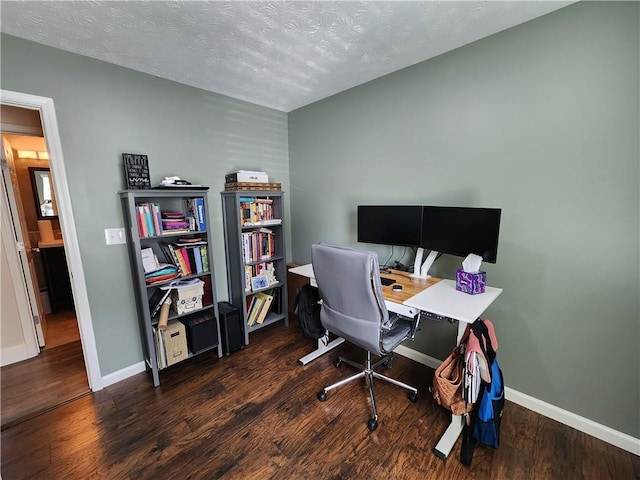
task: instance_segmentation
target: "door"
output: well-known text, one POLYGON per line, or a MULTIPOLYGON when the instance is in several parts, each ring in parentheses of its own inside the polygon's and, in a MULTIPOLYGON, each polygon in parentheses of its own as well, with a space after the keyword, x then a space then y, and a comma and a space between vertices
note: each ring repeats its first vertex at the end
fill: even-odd
POLYGON ((26 289, 38 343, 41 348, 45 345, 46 319, 39 294, 40 290, 38 283, 33 256, 33 250, 28 233, 23 227, 26 223, 22 203, 16 200, 16 192, 20 192, 14 168, 9 168, 14 165, 13 153, 10 147, 2 140, 2 154, 1 158, 2 170, 2 177, 12 224, 15 234, 17 251, 25 281, 26 289))

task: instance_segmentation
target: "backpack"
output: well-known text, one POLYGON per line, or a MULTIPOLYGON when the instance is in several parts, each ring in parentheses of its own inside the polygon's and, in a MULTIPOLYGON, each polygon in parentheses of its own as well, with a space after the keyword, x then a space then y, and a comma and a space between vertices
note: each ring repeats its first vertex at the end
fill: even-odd
POLYGON ((492 380, 490 384, 484 384, 480 399, 477 405, 477 413, 473 427, 473 437, 478 443, 498 449, 499 443, 500 424, 504 406, 504 389, 502 372, 498 363, 497 358, 495 358, 491 366, 492 380))
POLYGON ((478 398, 470 417, 470 422, 464 426, 460 460, 465 466, 470 466, 476 443, 498 449, 499 444, 500 426, 504 408, 504 385, 503 376, 485 323, 480 319, 472 324, 473 335, 476 335, 480 342, 484 356, 489 364, 491 375, 491 382, 481 381, 478 398))
POLYGON ((320 319, 320 311, 321 307, 318 289, 313 287, 309 284, 305 284, 295 298, 295 312, 298 316, 301 329, 306 337, 317 339, 321 338, 325 335, 326 331, 322 325, 320 319))

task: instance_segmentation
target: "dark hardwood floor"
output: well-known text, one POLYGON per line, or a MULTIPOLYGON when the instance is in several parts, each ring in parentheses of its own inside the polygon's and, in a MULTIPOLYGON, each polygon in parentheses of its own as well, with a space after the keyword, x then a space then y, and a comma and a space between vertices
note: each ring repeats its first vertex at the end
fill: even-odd
MULTIPOLYGON (((635 456, 507 401, 499 450, 477 447, 471 467, 464 467, 458 460, 460 440, 448 460, 442 461, 431 452, 449 422, 448 413, 435 404, 427 390, 434 371, 398 355, 389 374, 419 388, 422 395, 414 405, 402 390, 385 383, 376 383, 380 427, 371 433, 365 425, 371 413, 365 383, 350 384, 330 393, 326 402, 319 402, 315 395, 323 387, 352 372, 347 365, 338 370, 332 366, 334 351, 302 368, 295 361, 313 348, 313 342, 303 338, 295 321, 289 329, 276 324, 252 334, 250 346, 219 360, 213 352, 198 356, 161 372, 161 386, 154 389, 147 373, 140 374, 4 430, 1 439, 2 479, 197 479, 536 479, 640 479, 640 460, 635 456)), ((364 353, 346 344, 335 351, 360 360, 364 353)))
POLYGON ((51 409, 80 396, 89 393, 89 388, 75 312, 71 311, 47 315, 47 323, 46 346, 38 356, 0 368, 1 397, 0 422, 3 429, 40 413, 51 409))

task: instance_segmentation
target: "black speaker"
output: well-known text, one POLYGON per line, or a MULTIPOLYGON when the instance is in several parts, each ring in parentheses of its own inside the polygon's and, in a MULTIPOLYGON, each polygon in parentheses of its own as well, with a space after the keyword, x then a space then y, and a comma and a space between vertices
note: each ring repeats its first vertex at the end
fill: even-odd
POLYGON ((219 302, 218 307, 220 319, 220 325, 222 340, 222 346, 224 354, 227 355, 244 347, 244 337, 243 324, 239 309, 228 302, 219 302))

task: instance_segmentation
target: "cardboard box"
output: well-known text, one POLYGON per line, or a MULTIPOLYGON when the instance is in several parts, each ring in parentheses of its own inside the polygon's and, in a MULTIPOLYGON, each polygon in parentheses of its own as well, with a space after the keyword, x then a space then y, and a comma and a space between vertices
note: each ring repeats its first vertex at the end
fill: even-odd
POLYGON ((201 282, 193 286, 177 288, 173 289, 171 296, 172 300, 171 306, 176 313, 182 314, 197 310, 203 307, 202 299, 204 291, 204 283, 201 282))
POLYGON ((188 358, 188 353, 185 326, 181 322, 171 322, 162 333, 165 347, 166 359, 167 367, 188 358))
POLYGON ((264 183, 268 183, 268 175, 264 172, 256 171, 238 170, 240 171, 227 174, 225 176, 225 183, 240 183, 245 182, 264 183))
POLYGON ((486 272, 481 271, 476 273, 472 273, 466 272, 459 268, 456 272, 456 290, 473 295, 477 294, 484 293, 486 282, 486 272))
POLYGON ((218 336, 217 327, 213 310, 202 312, 179 319, 186 327, 187 344, 190 352, 196 354, 218 345, 218 336))

